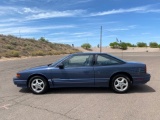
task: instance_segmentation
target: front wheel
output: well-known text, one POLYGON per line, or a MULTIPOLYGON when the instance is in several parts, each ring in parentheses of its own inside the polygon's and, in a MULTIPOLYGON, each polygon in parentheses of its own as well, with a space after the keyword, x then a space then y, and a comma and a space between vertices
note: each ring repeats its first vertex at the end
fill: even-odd
POLYGON ((30 81, 29 86, 31 90, 34 94, 40 94, 44 93, 48 90, 48 86, 49 87, 47 82, 46 79, 42 78, 44 77, 39 76, 35 76, 31 78, 30 81))
POLYGON ((124 93, 128 91, 130 87, 131 83, 131 81, 128 77, 128 76, 122 74, 118 74, 120 75, 115 75, 117 76, 113 77, 112 82, 112 88, 115 92, 120 93, 124 93))

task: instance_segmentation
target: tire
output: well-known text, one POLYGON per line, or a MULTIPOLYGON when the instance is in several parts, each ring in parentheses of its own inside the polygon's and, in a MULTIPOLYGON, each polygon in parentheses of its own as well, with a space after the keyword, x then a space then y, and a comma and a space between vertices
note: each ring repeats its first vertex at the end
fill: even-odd
POLYGON ((114 92, 119 93, 124 93, 128 92, 129 89, 131 85, 131 81, 129 77, 123 74, 119 74, 115 76, 114 76, 112 80, 112 84, 111 85, 114 92))
POLYGON ((29 82, 29 87, 34 94, 42 94, 46 92, 47 92, 47 91, 49 88, 49 86, 46 79, 40 76, 35 76, 31 78, 29 82))

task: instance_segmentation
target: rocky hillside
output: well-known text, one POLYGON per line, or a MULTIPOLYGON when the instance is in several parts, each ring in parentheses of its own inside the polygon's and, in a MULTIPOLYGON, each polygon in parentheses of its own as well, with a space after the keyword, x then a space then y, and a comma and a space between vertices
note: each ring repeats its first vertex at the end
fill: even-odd
POLYGON ((0 35, 0 58, 3 57, 12 57, 29 56, 39 56, 50 55, 67 54, 78 52, 80 51, 74 48, 69 45, 65 44, 62 44, 52 43, 48 41, 43 38, 39 40, 23 38, 19 38, 11 35, 5 36, 7 35, 0 35))

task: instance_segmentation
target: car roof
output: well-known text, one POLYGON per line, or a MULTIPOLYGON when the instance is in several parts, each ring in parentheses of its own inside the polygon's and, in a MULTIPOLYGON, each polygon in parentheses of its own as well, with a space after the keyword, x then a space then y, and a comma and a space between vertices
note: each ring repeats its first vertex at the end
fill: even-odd
POLYGON ((77 53, 71 54, 71 56, 74 55, 98 55, 96 54, 101 55, 107 55, 111 57, 115 58, 124 62, 125 62, 125 61, 121 59, 110 54, 101 52, 102 53, 98 52, 81 52, 77 53))
POLYGON ((92 54, 108 54, 106 53, 94 52, 80 52, 72 54, 75 55, 79 55, 92 54))

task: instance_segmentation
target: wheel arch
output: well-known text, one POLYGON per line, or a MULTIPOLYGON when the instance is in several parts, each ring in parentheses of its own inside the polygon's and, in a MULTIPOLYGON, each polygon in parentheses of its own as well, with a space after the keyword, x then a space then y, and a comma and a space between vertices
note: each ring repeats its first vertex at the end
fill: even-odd
POLYGON ((129 73, 125 72, 118 72, 114 73, 110 78, 109 85, 110 87, 112 82, 113 77, 119 74, 122 74, 127 76, 127 78, 128 76, 131 81, 131 85, 133 83, 133 79, 131 75, 129 73))
POLYGON ((36 73, 37 74, 33 74, 28 77, 27 82, 27 86, 30 87, 29 82, 32 77, 37 76, 43 77, 46 81, 48 85, 49 85, 47 77, 45 75, 36 73))

